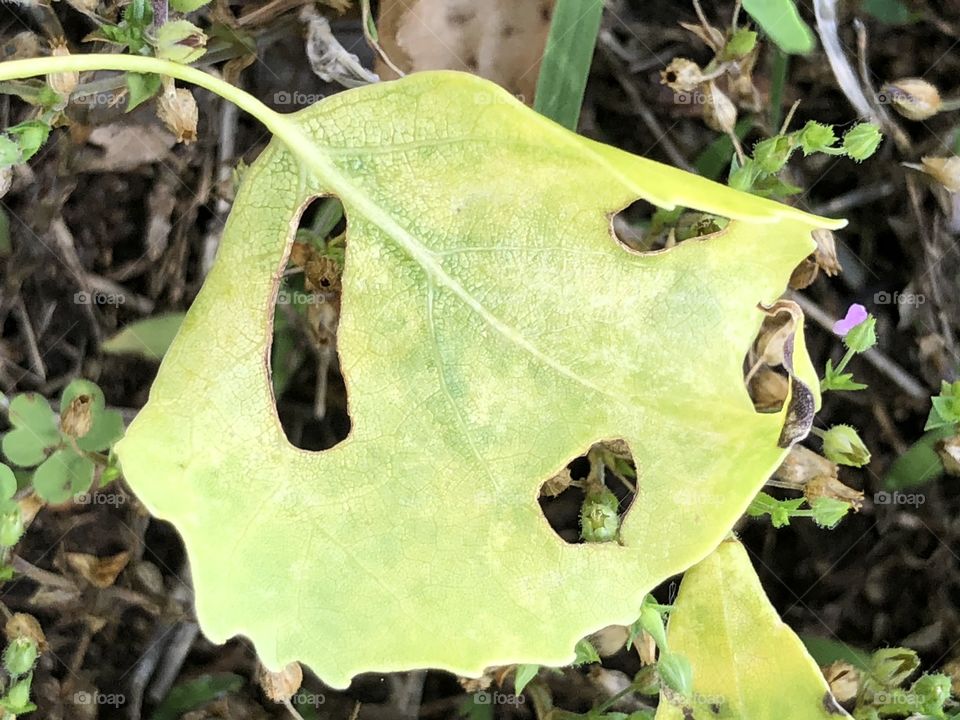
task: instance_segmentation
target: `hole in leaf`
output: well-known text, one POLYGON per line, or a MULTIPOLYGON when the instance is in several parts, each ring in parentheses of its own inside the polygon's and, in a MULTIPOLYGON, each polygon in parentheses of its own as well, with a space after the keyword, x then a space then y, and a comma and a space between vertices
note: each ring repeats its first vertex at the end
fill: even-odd
POLYGON ((626 248, 635 252, 648 252, 668 248, 686 240, 702 237, 722 230, 729 221, 725 218, 680 207, 670 210, 660 208, 642 199, 638 199, 615 215, 612 221, 614 234, 619 242, 626 248))
POLYGON ((560 473, 544 482, 540 489, 539 504, 547 522, 561 540, 571 544, 590 542, 617 542, 619 525, 629 509, 636 495, 637 474, 634 460, 626 443, 621 440, 600 442, 591 447, 587 454, 574 459, 560 473))
POLYGON ((755 339, 743 362, 744 382, 757 413, 776 413, 782 409, 790 390, 790 378, 789 369, 792 365, 792 349, 798 316, 792 310, 792 304, 783 302, 776 304, 765 318, 755 339))
POLYGON ((333 197, 321 197, 313 200, 302 213, 285 272, 277 293, 270 364, 277 413, 288 441, 299 448, 314 451, 329 449, 347 437, 350 428, 345 386, 340 371, 335 344, 340 312, 341 275, 344 261, 346 222, 341 203, 333 197))

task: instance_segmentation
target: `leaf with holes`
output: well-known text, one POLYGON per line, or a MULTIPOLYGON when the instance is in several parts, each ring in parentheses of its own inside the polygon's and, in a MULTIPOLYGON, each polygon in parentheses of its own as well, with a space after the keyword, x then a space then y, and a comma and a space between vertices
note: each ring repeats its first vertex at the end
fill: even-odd
POLYGON ((807 720, 849 718, 833 697, 816 663, 804 647, 803 643, 779 617, 767 598, 743 546, 737 540, 727 540, 705 559, 685 574, 669 621, 667 638, 671 652, 687 657, 693 667, 693 693, 686 699, 666 689, 662 694, 655 720, 684 720, 688 718, 737 718, 741 720, 771 720, 783 718, 803 718, 807 720))
MULTIPOLYGON (((569 664, 578 639, 608 624, 630 624, 651 587, 700 560, 718 544, 786 453, 781 438, 788 412, 757 414, 744 388, 743 361, 764 317, 757 303, 772 303, 784 289, 793 268, 813 251, 812 228, 841 226, 576 136, 533 112, 494 85, 466 74, 424 73, 339 94, 285 120, 308 137, 292 151, 275 141, 246 173, 213 268, 163 362, 149 401, 116 448, 131 486, 154 514, 177 524, 189 551, 199 621, 213 641, 247 634, 270 669, 301 660, 333 686, 344 687, 357 672, 437 667, 475 676, 490 664, 569 664), (349 395, 352 430, 347 440, 321 453, 291 447, 278 421, 269 376, 272 311, 299 215, 312 197, 339 196, 349 222, 337 351, 349 395), (604 438, 624 438, 638 463, 638 498, 622 520, 619 542, 570 546, 553 533, 537 505, 539 487, 593 443, 604 438), (611 216, 640 197, 668 209, 679 204, 732 218, 724 231, 648 255, 629 251, 612 236, 611 216)), ((815 389, 817 379, 798 331, 792 359, 797 377, 815 389)))

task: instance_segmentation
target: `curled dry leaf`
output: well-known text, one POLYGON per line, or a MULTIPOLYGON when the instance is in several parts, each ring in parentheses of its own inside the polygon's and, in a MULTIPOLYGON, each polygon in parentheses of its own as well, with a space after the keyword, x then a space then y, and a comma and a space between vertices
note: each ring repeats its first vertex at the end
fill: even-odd
POLYGON ((555 497, 559 495, 569 487, 573 481, 569 468, 566 467, 543 484, 541 491, 542 495, 549 497, 555 497))
POLYGON ((42 629, 38 621, 31 615, 24 613, 15 613, 6 621, 5 628, 5 636, 8 642, 10 642, 18 638, 27 638, 34 641, 41 652, 45 651, 47 647, 46 639, 42 629))
POLYGON ((130 560, 130 552, 124 551, 117 554, 102 558, 93 555, 82 553, 65 553, 64 558, 69 568, 91 585, 100 589, 111 587, 130 560))
POLYGON ((757 412, 776 412, 781 409, 789 393, 789 379, 784 375, 766 366, 761 366, 749 380, 748 390, 757 412))
POLYGON ((787 416, 779 441, 780 447, 787 448, 806 437, 811 429, 817 400, 814 392, 809 385, 800 380, 798 376, 810 377, 811 373, 815 374, 808 356, 803 352, 797 357, 803 367, 794 367, 794 350, 798 342, 802 348, 803 338, 803 312, 795 302, 781 299, 769 306, 760 306, 766 315, 757 338, 748 357, 750 368, 745 379, 748 388, 754 376, 764 365, 771 367, 782 367, 790 377, 790 389, 787 416))
MULTIPOLYGON (((519 2, 511 0, 384 0, 380 4, 378 27, 380 44, 388 56, 404 73, 443 69, 466 71, 496 82, 529 105, 533 102, 540 65, 549 29, 554 0, 519 2)), ((379 59, 376 71, 385 80, 397 75, 379 59)))
POLYGON ((329 21, 310 5, 305 5, 300 13, 300 18, 307 23, 307 35, 306 49, 311 68, 318 77, 326 82, 335 82, 347 88, 358 87, 366 84, 378 82, 378 76, 363 67, 357 56, 347 51, 333 33, 329 21))
POLYGON ((271 672, 262 665, 259 666, 258 675, 258 681, 267 697, 276 703, 283 703, 290 700, 299 689, 303 680, 303 674, 301 666, 296 662, 291 662, 278 672, 271 672))

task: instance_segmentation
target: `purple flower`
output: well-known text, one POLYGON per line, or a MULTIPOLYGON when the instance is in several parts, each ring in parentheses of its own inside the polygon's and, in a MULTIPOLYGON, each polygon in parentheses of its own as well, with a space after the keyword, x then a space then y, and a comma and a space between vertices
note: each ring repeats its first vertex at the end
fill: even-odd
POLYGON ((867 319, 868 315, 866 308, 862 305, 858 304, 852 304, 849 308, 844 319, 837 321, 833 326, 833 332, 841 337, 845 337, 853 328, 862 323, 867 319))

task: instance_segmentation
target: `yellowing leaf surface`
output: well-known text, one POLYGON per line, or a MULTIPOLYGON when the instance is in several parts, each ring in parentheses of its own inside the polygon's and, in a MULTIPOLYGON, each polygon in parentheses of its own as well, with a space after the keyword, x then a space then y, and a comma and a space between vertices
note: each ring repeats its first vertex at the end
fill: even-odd
MULTIPOLYGON (((839 225, 581 138, 547 121, 492 84, 468 75, 440 71, 346 92, 290 117, 308 138, 295 154, 276 141, 245 174, 213 269, 165 358, 148 403, 117 448, 131 486, 152 512, 177 524, 189 551, 201 627, 216 642, 244 633, 273 670, 299 659, 336 687, 360 671, 437 667, 475 676, 492 663, 569 663, 577 639, 603 626, 635 620, 645 591, 698 561, 717 545, 785 454, 778 444, 784 414, 757 415, 743 387, 742 362, 763 318, 756 304, 775 301, 793 269, 813 248, 810 231, 839 225), (338 346, 353 426, 346 441, 322 453, 290 446, 277 419, 268 371, 273 303, 299 215, 311 197, 333 193, 344 203, 349 225, 338 346), (638 463, 639 496, 622 523, 622 544, 568 545, 550 529, 537 504, 539 486, 595 442, 608 437, 628 440, 638 463), (666 207, 680 204, 734 218, 722 233, 651 255, 628 252, 611 234, 611 216, 638 198, 666 207)), ((795 362, 799 376, 815 388, 816 378, 798 335, 795 362)))
POLYGON ((836 720, 849 717, 834 700, 819 669, 804 647, 802 642, 779 617, 767 598, 743 546, 737 540, 728 540, 685 574, 668 624, 667 637, 670 651, 685 656, 693 667, 693 698, 681 699, 668 693, 662 694, 655 720, 719 720, 729 718, 741 720, 836 720))

